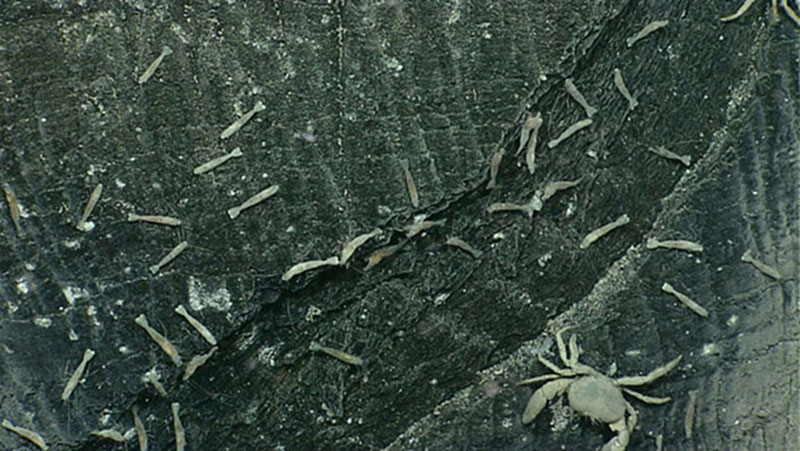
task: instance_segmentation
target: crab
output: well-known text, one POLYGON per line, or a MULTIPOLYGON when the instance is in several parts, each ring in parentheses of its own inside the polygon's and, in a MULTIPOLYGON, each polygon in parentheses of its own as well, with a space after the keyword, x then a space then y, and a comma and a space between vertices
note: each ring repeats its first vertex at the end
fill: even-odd
POLYGON ((638 419, 636 411, 624 397, 623 392, 643 402, 650 404, 662 404, 672 401, 670 397, 662 398, 647 396, 626 387, 645 385, 665 375, 676 366, 681 359, 682 355, 644 376, 620 377, 615 379, 579 362, 580 351, 575 334, 571 336, 569 342, 569 356, 562 334, 571 327, 566 327, 555 333, 560 359, 567 368, 560 368, 542 356, 538 356, 539 361, 554 373, 536 377, 520 382, 520 385, 544 381, 548 381, 534 392, 527 404, 522 420, 525 425, 533 421, 549 401, 562 394, 566 393, 571 408, 581 414, 589 417, 593 420, 607 424, 617 435, 604 445, 603 451, 624 450, 638 419))

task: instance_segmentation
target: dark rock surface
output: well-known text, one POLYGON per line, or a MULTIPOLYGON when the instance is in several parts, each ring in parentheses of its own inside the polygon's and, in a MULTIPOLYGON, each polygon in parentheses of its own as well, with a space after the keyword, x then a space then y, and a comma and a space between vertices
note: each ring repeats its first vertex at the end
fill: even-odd
MULTIPOLYGON (((522 425, 521 414, 534 387, 516 387, 516 381, 548 372, 535 358, 540 351, 556 362, 554 332, 573 324, 587 364, 625 376, 645 373, 683 354, 679 367, 640 391, 674 400, 658 407, 631 400, 640 415, 630 448, 652 448, 661 434, 666 449, 790 449, 798 446, 798 224, 800 128, 800 29, 785 15, 773 18, 768 2, 759 2, 737 21, 720 23, 740 2, 586 0, 529 2, 277 1, 266 2, 4 2, 0 11, 0 180, 15 192, 23 208, 18 231, 3 201, 0 218, 0 417, 39 432, 54 449, 132 449, 90 436, 92 430, 114 427, 124 433, 132 428, 131 406, 138 405, 154 450, 175 447, 169 404, 179 401, 190 449, 447 449, 596 449, 613 436, 607 428, 571 414, 564 399, 554 400, 530 426, 522 425), (220 339, 219 351, 188 380, 133 320, 141 313, 177 346, 185 361, 211 348, 173 309, 181 303, 220 339), (360 249, 347 267, 327 267, 282 283, 280 276, 295 263, 337 255, 348 240, 377 226, 386 232, 360 249), (486 213, 491 202, 525 202, 549 181, 581 179, 578 187, 555 194, 532 219, 521 213, 486 213), (586 115, 562 88, 570 77, 598 111, 591 126, 551 150, 545 144, 586 115), (533 177, 516 151, 526 111, 544 115, 533 177), (363 272, 371 251, 406 240, 402 227, 421 214, 446 223, 411 238, 394 256, 363 272), (702 254, 644 248, 646 237, 693 240, 705 246, 702 254), (231 220, 225 212, 272 183, 281 185, 277 196, 231 220), (81 383, 66 403, 60 394, 87 347, 97 351, 81 383), (356 368, 307 349, 312 340, 361 356, 366 364, 356 368), (577 247, 584 235, 626 213, 632 221, 584 250, 577 247), (86 234, 75 229, 90 192, 100 182, 105 188, 86 234), (174 215, 184 221, 180 228, 126 222, 127 213, 174 215), (709 310, 709 318, 699 317, 660 289, 665 280, 709 310), (199 177, 191 169, 238 146, 245 155, 199 177), (218 135, 259 100, 268 107, 226 141, 218 135), (739 260, 747 249, 784 275, 776 282, 739 260), (632 112, 613 84, 612 70, 619 67, 640 105, 632 112), (147 269, 183 239, 190 248, 154 276, 147 269), (628 49, 625 40, 654 19, 671 23, 628 49), (412 208, 399 160, 406 159, 419 191, 420 208, 412 208), (647 151, 658 144, 693 158, 690 168, 647 151), (495 189, 486 190, 489 160, 498 149, 505 149, 495 189), (136 81, 165 45, 173 50, 146 84, 136 81), (443 242, 456 235, 485 252, 478 260, 443 242), (686 438, 684 417, 691 390, 698 390, 692 438, 686 438), (169 393, 164 398, 141 379, 153 369, 169 393)), ((28 443, 0 429, 0 448, 16 449, 28 443)))

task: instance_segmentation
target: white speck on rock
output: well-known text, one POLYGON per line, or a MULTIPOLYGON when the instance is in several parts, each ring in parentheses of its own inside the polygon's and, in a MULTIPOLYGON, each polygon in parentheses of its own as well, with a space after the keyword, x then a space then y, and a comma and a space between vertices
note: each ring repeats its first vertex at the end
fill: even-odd
POLYGON ((30 289, 28 280, 24 278, 19 278, 18 280, 17 278, 16 291, 21 295, 25 295, 29 293, 30 289))
POLYGON ((84 232, 88 232, 92 231, 95 227, 95 223, 92 221, 87 221, 85 222, 80 224, 76 226, 79 230, 84 232))
POLYGON ((80 247, 80 242, 76 240, 64 240, 63 245, 68 249, 73 249, 71 250, 79 249, 80 247))
POLYGON ((552 252, 549 252, 539 257, 537 260, 538 265, 543 268, 545 267, 548 261, 552 259, 552 252))
POLYGON ((189 277, 188 288, 189 303, 192 309, 196 311, 202 310, 206 308, 211 308, 220 311, 228 311, 232 305, 230 292, 224 287, 220 287, 215 289, 207 286, 204 282, 194 277, 189 277))
POLYGON ((566 430, 567 426, 569 425, 569 421, 572 415, 572 412, 562 398, 560 402, 552 403, 550 406, 553 416, 550 423, 551 429, 554 432, 558 432, 566 430))
POLYGON ((38 316, 33 319, 33 323, 37 326, 44 328, 49 328, 52 324, 52 320, 48 318, 44 317, 40 317, 38 316))
POLYGON ((312 306, 309 306, 305 315, 305 320, 308 322, 312 322, 322 314, 322 310, 314 305, 310 305, 312 306))
POLYGON ((67 286, 62 289, 62 293, 63 293, 67 301, 70 305, 74 304, 76 300, 89 297, 88 291, 82 288, 71 286, 67 286))
POLYGON ((716 343, 708 343, 703 345, 702 352, 704 356, 716 355, 721 353, 721 351, 719 347, 716 343))
POLYGON ((257 360, 261 363, 273 367, 276 365, 275 357, 276 357, 277 346, 265 346, 260 348, 257 354, 257 360))
POLYGON ((132 427, 127 430, 123 436, 124 437, 127 442, 137 436, 136 428, 132 427))
POLYGON ((111 412, 107 410, 104 410, 98 419, 99 423, 104 426, 109 424, 109 422, 111 419, 111 412))
POLYGON ((91 305, 87 308, 87 316, 91 317, 92 322, 95 327, 99 327, 102 325, 101 324, 97 318, 97 309, 95 306, 91 305))
POLYGON ((403 70, 403 65, 397 58, 393 57, 385 57, 383 62, 386 66, 387 68, 398 72, 403 70))

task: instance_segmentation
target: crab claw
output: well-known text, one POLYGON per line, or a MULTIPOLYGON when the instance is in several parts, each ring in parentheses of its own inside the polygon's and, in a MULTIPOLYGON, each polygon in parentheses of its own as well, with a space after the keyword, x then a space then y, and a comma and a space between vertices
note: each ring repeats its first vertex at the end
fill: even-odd
POLYGON ((572 379, 558 379, 546 383, 533 393, 528 402, 522 418, 523 424, 528 424, 535 419, 548 402, 565 391, 573 381, 572 379))

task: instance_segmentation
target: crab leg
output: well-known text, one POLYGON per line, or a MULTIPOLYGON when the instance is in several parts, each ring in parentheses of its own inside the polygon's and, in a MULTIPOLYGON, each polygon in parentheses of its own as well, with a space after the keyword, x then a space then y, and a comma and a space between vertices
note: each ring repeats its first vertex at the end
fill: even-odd
POLYGON ((567 326, 556 332, 556 340, 559 352, 559 356, 564 364, 569 368, 565 369, 560 369, 547 359, 540 357, 540 362, 556 373, 563 376, 588 375, 600 375, 600 373, 588 366, 578 362, 580 355, 580 349, 577 343, 577 335, 572 335, 569 340, 569 356, 567 352, 567 347, 563 338, 563 333, 573 326, 567 326))
POLYGON ((628 432, 633 431, 636 425, 638 420, 638 416, 637 412, 630 403, 626 402, 626 409, 629 415, 628 420, 628 432))
POLYGON ((663 404, 671 401, 671 397, 660 398, 656 397, 648 396, 627 388, 621 388, 625 393, 629 394, 643 402, 650 404, 663 404))
POLYGON ((746 0, 734 14, 727 16, 719 18, 720 21, 726 22, 734 20, 740 17, 754 4, 756 0, 746 0))
POLYGON ((634 386, 643 385, 653 381, 663 376, 675 367, 681 359, 683 355, 680 355, 670 362, 663 366, 655 369, 645 376, 641 376, 623 377, 616 379, 616 384, 620 386, 634 386))
POLYGON ((567 354, 567 349, 563 337, 563 333, 572 328, 572 326, 566 326, 556 332, 556 340, 560 358, 565 366, 571 367, 570 363, 571 361, 567 354))
POLYGON ((788 3, 788 0, 781 0, 781 6, 787 16, 799 26, 800 26, 800 15, 793 10, 791 8, 788 3))
POLYGON ((553 363, 541 355, 541 354, 537 356, 540 362, 541 363, 553 372, 561 376, 568 377, 574 376, 576 374, 570 369, 562 369, 558 367, 553 363))
POLYGON ((517 386, 530 384, 538 382, 556 379, 560 378, 561 376, 557 374, 547 374, 523 380, 517 383, 517 386))
POLYGON ((573 369, 578 366, 578 362, 580 354, 580 350, 577 343, 577 336, 573 334, 570 338, 569 343, 570 356, 569 359, 568 366, 573 369))
POLYGON ((585 375, 600 376, 604 376, 604 375, 590 366, 579 363, 577 363, 574 368, 572 368, 574 375, 585 375))

